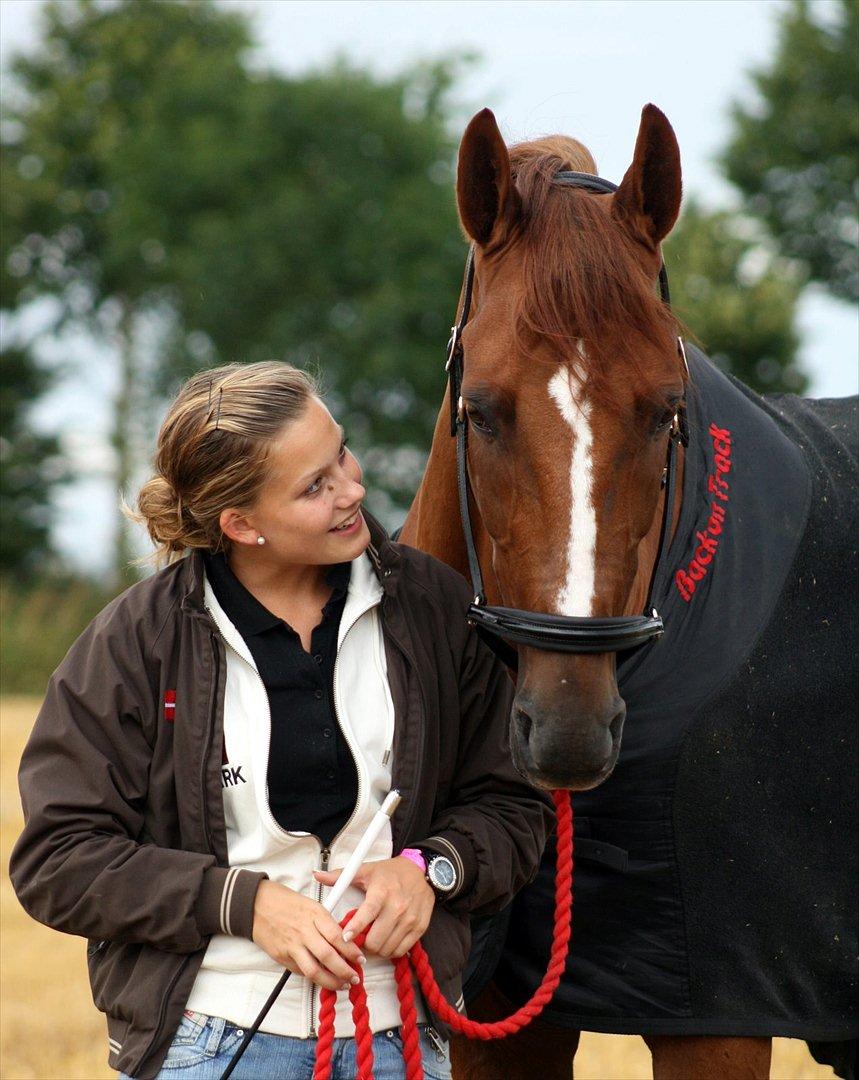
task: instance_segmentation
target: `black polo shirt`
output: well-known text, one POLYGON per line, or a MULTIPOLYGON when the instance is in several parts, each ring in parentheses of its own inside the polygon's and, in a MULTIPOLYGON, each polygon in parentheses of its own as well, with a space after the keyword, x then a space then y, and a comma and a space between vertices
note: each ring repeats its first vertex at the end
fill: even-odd
POLYGON ((354 811, 359 785, 355 763, 335 715, 333 695, 333 676, 339 628, 352 568, 349 562, 333 565, 325 577, 334 590, 323 609, 321 622, 312 631, 310 653, 304 651, 299 633, 261 604, 235 576, 223 554, 204 553, 206 573, 220 605, 247 643, 267 692, 271 716, 271 734, 267 782, 269 805, 275 820, 286 830, 311 832, 327 847, 354 811))

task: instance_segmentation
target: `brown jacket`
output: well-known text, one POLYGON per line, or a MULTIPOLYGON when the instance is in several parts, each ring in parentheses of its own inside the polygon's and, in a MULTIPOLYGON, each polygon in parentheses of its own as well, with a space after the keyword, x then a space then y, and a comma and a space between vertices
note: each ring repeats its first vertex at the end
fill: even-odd
MULTIPOLYGON (((176 1029, 211 935, 225 931, 251 937, 255 892, 263 874, 229 870, 221 786, 222 727, 226 662, 223 643, 203 604, 203 559, 196 551, 127 590, 104 609, 77 640, 53 676, 22 761, 19 778, 26 825, 10 859, 11 879, 21 903, 34 918, 59 930, 89 937, 88 966, 95 1005, 107 1014, 111 1067, 144 1079, 156 1076, 176 1029), (177 705, 163 707, 171 689, 177 705)), ((548 800, 522 781, 511 765, 507 736, 512 690, 505 671, 464 620, 471 593, 460 575, 425 554, 389 540, 368 514, 372 543, 368 550, 384 590, 382 621, 389 680, 396 715, 392 782, 404 796, 392 822, 394 851, 436 835, 455 847, 466 872, 457 896, 437 905, 423 941, 447 1000, 458 1001, 470 940, 468 914, 497 911, 535 875, 551 818, 548 800)))

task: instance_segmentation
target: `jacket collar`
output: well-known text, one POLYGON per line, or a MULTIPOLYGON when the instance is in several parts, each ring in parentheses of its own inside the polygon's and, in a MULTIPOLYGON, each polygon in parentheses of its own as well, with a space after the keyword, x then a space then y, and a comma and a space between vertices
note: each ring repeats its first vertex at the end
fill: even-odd
MULTIPOLYGON (((366 551, 352 561, 349 583, 338 633, 338 647, 348 629, 359 616, 379 603, 383 594, 383 588, 375 572, 369 555, 366 551)), ((204 605, 222 636, 250 665, 256 669, 256 663, 242 634, 224 610, 217 597, 207 577, 204 581, 204 605)))
POLYGON ((385 529, 366 509, 361 509, 369 530, 371 539, 366 552, 372 562, 374 569, 386 592, 394 591, 402 560, 402 556, 398 545, 391 541, 385 529))
MULTIPOLYGON (((242 583, 234 574, 224 553, 211 555, 207 551, 203 556, 207 580, 223 608, 230 613, 235 624, 244 637, 255 635, 281 625, 281 619, 262 604, 242 583)), ((348 591, 352 563, 346 562, 332 565, 325 571, 325 581, 333 590, 324 610, 329 611, 348 591)))
MULTIPOLYGON (((366 559, 361 558, 354 560, 349 587, 349 597, 353 592, 365 594, 370 586, 370 577, 375 576, 377 583, 385 593, 395 593, 402 562, 402 556, 397 545, 390 540, 384 528, 366 509, 362 508, 371 538, 365 553, 366 559), (356 573, 359 564, 363 564, 361 572, 356 573)), ((208 621, 205 566, 202 550, 193 548, 181 561, 182 565, 178 571, 182 584, 181 609, 208 621)))

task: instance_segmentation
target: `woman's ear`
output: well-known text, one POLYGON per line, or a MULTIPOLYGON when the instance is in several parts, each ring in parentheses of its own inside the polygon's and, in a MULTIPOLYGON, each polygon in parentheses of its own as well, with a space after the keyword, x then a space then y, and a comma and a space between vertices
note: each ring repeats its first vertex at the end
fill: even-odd
POLYGON ((473 241, 482 247, 499 244, 506 237, 518 219, 521 209, 521 201, 512 179, 508 152, 492 112, 487 108, 476 114, 470 122, 463 136, 459 152, 456 189, 459 214, 464 230, 473 241))
POLYGON ((251 524, 242 512, 234 508, 228 508, 221 512, 219 522, 222 533, 235 543, 246 545, 257 543, 258 531, 251 524))
POLYGON ((633 237, 655 250, 671 230, 679 214, 682 194, 682 184, 679 147, 673 129, 664 114, 655 105, 647 104, 643 110, 632 163, 613 198, 612 211, 614 216, 633 237))

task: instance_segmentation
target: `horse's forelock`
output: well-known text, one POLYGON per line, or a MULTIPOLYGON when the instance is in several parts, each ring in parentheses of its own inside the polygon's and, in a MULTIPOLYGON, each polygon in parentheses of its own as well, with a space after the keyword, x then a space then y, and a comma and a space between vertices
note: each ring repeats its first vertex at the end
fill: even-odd
POLYGON ((617 361, 624 359, 623 379, 648 388, 647 371, 628 347, 631 338, 642 337, 661 350, 672 349, 679 327, 676 319, 660 300, 645 270, 593 194, 554 182, 555 173, 565 170, 596 174, 596 164, 588 149, 571 137, 553 136, 513 146, 510 150, 511 167, 523 204, 523 226, 518 237, 523 257, 522 294, 516 317, 517 346, 526 353, 525 338, 531 334, 551 341, 560 358, 574 364, 579 358, 578 342, 586 342, 588 395, 609 405, 616 402, 617 361))

